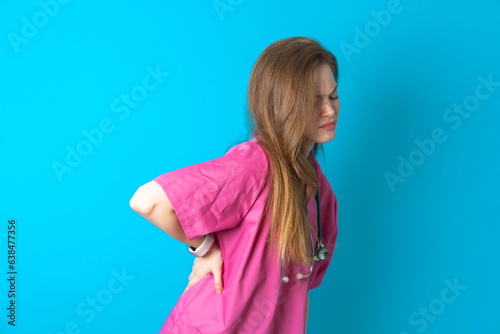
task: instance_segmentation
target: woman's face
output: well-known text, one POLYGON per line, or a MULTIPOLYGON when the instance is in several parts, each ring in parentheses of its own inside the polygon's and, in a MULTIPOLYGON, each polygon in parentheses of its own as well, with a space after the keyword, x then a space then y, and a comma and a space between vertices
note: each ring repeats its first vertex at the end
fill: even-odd
POLYGON ((336 127, 339 111, 339 99, 337 93, 337 84, 329 65, 325 63, 318 67, 316 80, 318 92, 316 98, 315 110, 313 114, 305 134, 304 154, 307 156, 315 143, 325 143, 331 141, 335 136, 336 127), (333 122, 334 125, 324 126, 333 122))

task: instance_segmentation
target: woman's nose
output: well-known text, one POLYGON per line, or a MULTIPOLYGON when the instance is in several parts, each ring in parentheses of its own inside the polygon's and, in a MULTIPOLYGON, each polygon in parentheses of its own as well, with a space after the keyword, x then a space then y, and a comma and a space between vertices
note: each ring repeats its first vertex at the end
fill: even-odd
POLYGON ((322 116, 327 117, 333 116, 335 113, 336 112, 333 105, 328 101, 327 101, 323 103, 321 111, 322 115, 322 116))

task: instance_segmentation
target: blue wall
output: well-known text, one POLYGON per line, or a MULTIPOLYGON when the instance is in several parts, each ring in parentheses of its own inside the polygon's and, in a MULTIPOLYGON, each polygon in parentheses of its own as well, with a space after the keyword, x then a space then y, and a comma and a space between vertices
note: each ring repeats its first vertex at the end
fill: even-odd
POLYGON ((332 264, 321 287, 311 292, 309 333, 367 334, 500 333, 499 207, 500 40, 499 1, 469 1, 353 1, 336 4, 332 1, 245 1, 229 0, 192 2, 174 1, 111 2, 91 1, 7 1, 0 2, 0 150, 1 162, 0 253, 1 333, 157 333, 186 284, 193 259, 184 247, 131 210, 128 201, 138 187, 165 172, 218 157, 246 135, 244 100, 250 71, 259 54, 273 41, 292 36, 315 37, 338 56, 339 64, 340 119, 335 140, 325 145, 326 159, 319 159, 339 201, 339 237, 332 264), (7 227, 13 218, 16 226, 16 329, 8 325, 7 227))

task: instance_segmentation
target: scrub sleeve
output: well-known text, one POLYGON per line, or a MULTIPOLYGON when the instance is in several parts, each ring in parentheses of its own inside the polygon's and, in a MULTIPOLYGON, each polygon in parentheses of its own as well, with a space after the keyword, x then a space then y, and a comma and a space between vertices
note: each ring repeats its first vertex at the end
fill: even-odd
POLYGON ((263 184, 266 168, 265 158, 252 146, 232 147, 223 157, 176 170, 159 176, 154 179, 163 189, 171 203, 189 240, 214 232, 235 228, 246 215, 259 195, 259 190, 263 184))

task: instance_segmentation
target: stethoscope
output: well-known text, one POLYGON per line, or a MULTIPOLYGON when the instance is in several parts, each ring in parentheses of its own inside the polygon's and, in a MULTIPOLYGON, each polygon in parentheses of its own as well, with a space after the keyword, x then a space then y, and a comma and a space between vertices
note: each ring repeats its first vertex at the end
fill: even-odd
MULTIPOLYGON (((310 276, 313 270, 315 261, 323 261, 328 258, 329 252, 326 246, 322 242, 321 224, 320 215, 320 209, 319 186, 315 198, 317 206, 317 214, 318 236, 318 241, 315 249, 313 245, 312 247, 313 259, 310 269, 309 273, 305 275, 298 273, 296 276, 297 279, 301 279, 310 276)), ((290 279, 286 276, 283 276, 283 263, 284 247, 283 245, 281 256, 281 279, 283 283, 288 283, 290 279)), ((313 244, 312 229, 310 225, 310 229, 311 245, 313 244)), ((307 204, 306 206, 306 213, 307 211, 307 204)), ((313 162, 309 159, 311 163, 313 162)))

